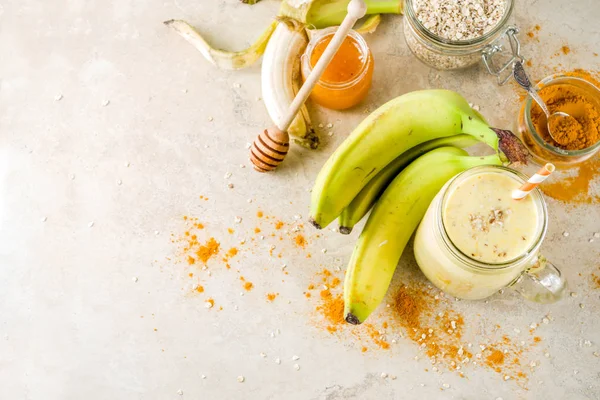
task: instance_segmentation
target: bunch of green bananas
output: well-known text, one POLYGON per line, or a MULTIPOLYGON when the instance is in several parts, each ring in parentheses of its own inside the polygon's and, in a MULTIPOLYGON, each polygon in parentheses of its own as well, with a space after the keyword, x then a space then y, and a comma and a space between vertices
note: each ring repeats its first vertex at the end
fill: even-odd
POLYGON ((527 151, 511 132, 490 128, 482 116, 471 108, 466 100, 457 93, 446 90, 424 90, 409 93, 392 100, 375 111, 357 127, 328 160, 318 175, 312 192, 311 221, 317 228, 325 227, 339 216, 341 233, 349 233, 354 225, 373 207, 372 211, 356 245, 350 260, 344 283, 345 320, 353 324, 362 323, 383 300, 405 246, 423 217, 430 203, 445 183, 455 175, 469 168, 480 165, 501 165, 505 163, 526 163, 527 151), (478 142, 486 143, 495 150, 494 154, 483 157, 470 156, 462 148, 478 142))

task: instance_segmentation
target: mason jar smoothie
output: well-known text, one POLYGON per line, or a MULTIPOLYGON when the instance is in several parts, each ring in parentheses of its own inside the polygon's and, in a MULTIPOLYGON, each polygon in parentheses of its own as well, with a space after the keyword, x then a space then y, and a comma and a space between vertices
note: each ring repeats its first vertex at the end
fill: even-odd
POLYGON ((547 212, 541 193, 536 190, 521 200, 512 200, 512 192, 526 182, 521 175, 505 167, 476 167, 459 175, 445 185, 433 201, 419 227, 415 238, 414 251, 418 265, 429 280, 442 290, 458 298, 474 300, 489 297, 500 289, 518 280, 525 271, 538 264, 539 258, 538 251, 547 229, 547 212))

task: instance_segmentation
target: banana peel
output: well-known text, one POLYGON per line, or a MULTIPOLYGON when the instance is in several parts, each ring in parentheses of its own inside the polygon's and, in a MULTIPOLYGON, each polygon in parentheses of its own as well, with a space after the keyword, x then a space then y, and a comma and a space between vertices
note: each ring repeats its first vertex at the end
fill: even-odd
POLYGON ((255 63, 261 57, 265 50, 266 46, 278 23, 275 19, 256 41, 249 47, 241 51, 233 52, 215 48, 210 45, 197 30, 185 21, 181 20, 169 20, 164 22, 165 25, 171 28, 197 49, 211 63, 221 69, 228 70, 236 70, 245 68, 255 63))

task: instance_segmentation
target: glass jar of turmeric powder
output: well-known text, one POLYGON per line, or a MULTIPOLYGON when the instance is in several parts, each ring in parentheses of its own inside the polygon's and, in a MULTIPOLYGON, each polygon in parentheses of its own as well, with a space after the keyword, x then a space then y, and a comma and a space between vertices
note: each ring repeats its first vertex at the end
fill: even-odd
MULTIPOLYGON (((311 93, 311 99, 316 103, 330 109, 341 110, 355 106, 367 96, 372 80, 374 64, 372 54, 363 37, 358 33, 351 30, 311 93)), ((301 71, 304 80, 306 79, 335 34, 337 27, 331 27, 317 32, 312 38, 302 57, 301 71)))
POLYGON ((565 112, 575 118, 581 126, 576 138, 566 145, 557 143, 550 135, 547 128, 547 118, 539 106, 528 95, 521 108, 518 119, 519 129, 522 139, 535 161, 539 163, 551 162, 558 165, 567 166, 582 162, 596 154, 600 149, 600 89, 585 79, 573 76, 559 75, 553 75, 542 80, 538 85, 539 94, 543 98, 551 113, 559 111, 565 112))

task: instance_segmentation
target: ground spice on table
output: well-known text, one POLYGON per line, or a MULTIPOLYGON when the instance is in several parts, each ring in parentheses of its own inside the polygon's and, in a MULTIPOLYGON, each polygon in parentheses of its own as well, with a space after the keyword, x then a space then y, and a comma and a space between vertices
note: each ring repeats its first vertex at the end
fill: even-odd
POLYGON ((592 288, 595 289, 600 289, 600 275, 598 275, 594 273, 592 273, 591 276, 592 284, 592 288))
POLYGON ((575 173, 568 171, 564 173, 560 172, 553 177, 542 184, 540 188, 545 194, 557 200, 569 203, 591 204, 600 202, 600 193, 592 193, 594 182, 600 179, 600 158, 596 157, 596 159, 588 160, 578 165, 575 173))
POLYGON ((252 290, 254 286, 252 282, 248 281, 242 276, 239 278, 243 283, 243 287, 246 291, 250 291, 252 290))
POLYGON ((195 235, 192 235, 189 242, 190 250, 197 246, 194 253, 195 257, 189 255, 187 260, 190 265, 194 264, 198 260, 199 260, 206 264, 208 260, 219 252, 220 244, 212 237, 203 245, 199 245, 195 235))
POLYGON ((277 297, 280 294, 278 293, 268 293, 266 296, 266 297, 269 302, 273 302, 277 297))
MULTIPOLYGON (((487 348, 478 355, 462 337, 466 324, 462 315, 453 309, 451 301, 440 292, 424 283, 411 281, 410 285, 402 286, 389 304, 370 317, 369 321, 359 326, 352 326, 345 322, 341 272, 338 268, 336 273, 321 267, 308 285, 304 294, 309 302, 316 302, 315 309, 320 318, 313 322, 328 333, 356 346, 357 351, 363 353, 375 348, 387 350, 401 338, 406 338, 418 345, 422 354, 427 356, 434 364, 433 372, 444 367, 459 373, 462 377, 468 363, 492 368, 503 376, 509 376, 517 381, 526 379, 526 375, 521 369, 522 352, 527 346, 515 344, 506 337, 498 343, 486 344, 487 348)), ((210 278, 211 257, 220 252, 221 246, 217 239, 210 237, 205 244, 200 243, 198 237, 204 234, 195 218, 186 218, 187 229, 183 235, 173 235, 173 242, 181 244, 183 249, 182 260, 188 257, 203 261, 197 254, 200 248, 207 248, 207 264, 189 276, 195 280, 194 293, 204 293, 205 289, 197 279, 206 272, 206 279, 210 278)), ((305 250, 309 243, 300 224, 294 222, 292 230, 278 233, 290 241, 291 248, 296 252, 305 250)), ((248 251, 266 250, 264 246, 257 245, 263 237, 256 241, 243 239, 237 247, 230 247, 224 256, 223 261, 248 251)), ((237 275, 245 290, 250 291, 255 286, 242 276, 237 275)), ((267 301, 272 302, 278 297, 279 293, 265 293, 267 301)), ((205 300, 206 308, 211 308, 216 304, 212 297, 205 300)), ((275 221, 273 226, 262 226, 269 234, 269 227, 278 229, 275 221)), ((253 228, 249 228, 247 239, 259 239, 251 236, 253 228)), ((232 271, 216 276, 231 277, 232 271)), ((229 241, 224 239, 223 248, 229 241)), ((535 337, 533 343, 540 341, 535 337)), ((195 264, 189 268, 198 268, 195 264)), ((315 236, 308 238, 314 240, 315 236)))
POLYGON ((299 247, 303 248, 305 247, 307 243, 305 238, 304 235, 300 234, 299 234, 294 238, 295 244, 299 247))
MULTIPOLYGON (((478 346, 466 342, 463 338, 465 327, 465 322, 462 314, 453 309, 451 300, 447 299, 442 293, 421 282, 411 282, 410 285, 404 285, 399 288, 390 307, 391 313, 389 324, 391 329, 400 326, 404 331, 406 337, 418 345, 434 365, 436 371, 443 366, 451 370, 458 371, 460 375, 470 363, 487 367, 502 375, 504 379, 513 379, 520 385, 524 385, 527 380, 527 375, 524 371, 522 356, 526 350, 538 343, 542 339, 536 336, 528 345, 523 340, 519 344, 505 335, 497 342, 478 346), (476 349, 481 352, 474 354, 476 349)), ((496 325, 495 329, 499 330, 500 326, 496 325)))
POLYGON ((536 37, 536 33, 540 31, 541 30, 541 26, 539 25, 535 25, 531 30, 527 32, 527 36, 530 38, 534 39, 535 38, 539 43, 539 38, 536 37))
POLYGON ((327 323, 326 328, 330 333, 337 331, 340 324, 341 325, 346 324, 343 317, 344 306, 344 302, 342 294, 340 294, 333 296, 330 294, 326 296, 321 295, 322 303, 317 306, 317 309, 325 319, 326 323, 327 323))
POLYGON ((495 349, 486 357, 486 364, 491 367, 495 368, 499 365, 503 364, 504 362, 504 354, 502 351, 495 349))

